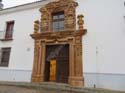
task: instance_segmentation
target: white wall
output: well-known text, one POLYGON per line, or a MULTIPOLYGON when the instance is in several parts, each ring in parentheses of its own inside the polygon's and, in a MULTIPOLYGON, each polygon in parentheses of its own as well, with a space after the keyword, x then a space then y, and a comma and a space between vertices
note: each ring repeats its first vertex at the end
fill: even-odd
POLYGON ((40 14, 38 6, 37 8, 26 10, 25 10, 14 12, 8 14, 4 14, 0 16, 0 30, 4 30, 5 32, 6 26, 6 22, 9 21, 14 20, 15 22, 14 26, 13 39, 12 41, 0 41, 0 47, 10 47, 12 48, 11 51, 9 65, 9 67, 0 67, 0 73, 4 76, 2 77, 0 77, 0 80, 9 81, 25 81, 29 82, 31 79, 31 71, 33 66, 34 52, 34 41, 31 37, 30 34, 34 33, 33 32, 33 24, 35 20, 39 20, 40 18, 40 14), (24 76, 22 78, 18 76, 20 72, 20 76, 24 76), (4 73, 5 72, 9 74, 2 74, 3 73, 4 73), (10 76, 7 76, 8 75, 10 76))
POLYGON ((32 71, 30 70, 23 70, 9 69, 0 69, 0 75, 1 73, 0 80, 1 81, 5 81, 18 82, 31 82, 31 77, 32 71))
POLYGON ((77 14, 84 14, 85 28, 86 28, 88 32, 87 33, 83 38, 83 62, 85 83, 86 87, 93 87, 94 83, 96 86, 97 87, 102 88, 106 88, 118 90, 125 90, 125 81, 124 83, 125 69, 124 67, 125 65, 125 20, 123 16, 125 16, 125 13, 124 8, 125 10, 124 4, 124 0, 77 0, 79 3, 79 5, 77 9, 77 14))
POLYGON ((124 81, 125 77, 125 74, 103 74, 99 73, 101 74, 97 73, 98 74, 94 73, 84 73, 85 81, 85 87, 94 87, 94 84, 96 88, 102 88, 116 90, 125 91, 125 79, 124 81))
POLYGON ((34 9, 23 11, 18 12, 4 15, 1 16, 0 25, 1 25, 1 29, 4 29, 5 31, 6 26, 6 22, 9 21, 14 20, 15 22, 14 26, 13 39, 12 41, 8 41, 0 42, 0 45, 1 47, 12 46, 11 54, 10 59, 9 69, 17 69, 30 70, 32 69, 33 55, 34 51, 33 53, 34 45, 34 40, 30 37, 30 34, 34 33, 33 32, 33 26, 34 20, 39 19, 40 19, 40 14, 38 10, 38 8, 36 9, 34 9))
POLYGON ((87 0, 81 1, 83 0, 77 0, 79 3, 79 5, 77 9, 77 14, 84 14, 85 18, 84 17, 85 25, 85 29, 86 27, 88 32, 87 34, 83 39, 84 47, 84 52, 83 50, 84 56, 83 54, 84 66, 84 72, 106 73, 114 73, 125 74, 124 66, 125 64, 125 42, 124 44, 125 38, 125 31, 124 27, 125 23, 125 20, 123 16, 125 15, 124 9, 125 9, 123 0, 87 0))

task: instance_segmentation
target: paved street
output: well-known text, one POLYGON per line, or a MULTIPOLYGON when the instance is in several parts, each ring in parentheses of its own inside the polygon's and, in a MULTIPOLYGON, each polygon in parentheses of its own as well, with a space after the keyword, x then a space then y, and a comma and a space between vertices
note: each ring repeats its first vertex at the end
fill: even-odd
POLYGON ((11 86, 13 87, 9 86, 0 86, 0 93, 38 93, 36 90, 24 88, 17 87, 11 86))
POLYGON ((0 93, 72 93, 74 92, 61 91, 57 90, 59 91, 54 90, 50 90, 48 89, 49 90, 44 89, 46 90, 42 89, 38 89, 26 88, 13 86, 1 86, 0 84, 0 93))
POLYGON ((49 83, 35 84, 37 83, 14 83, 4 82, 0 82, 0 93, 125 93, 125 92, 116 91, 104 89, 100 89, 86 88, 74 88, 65 84, 49 83))

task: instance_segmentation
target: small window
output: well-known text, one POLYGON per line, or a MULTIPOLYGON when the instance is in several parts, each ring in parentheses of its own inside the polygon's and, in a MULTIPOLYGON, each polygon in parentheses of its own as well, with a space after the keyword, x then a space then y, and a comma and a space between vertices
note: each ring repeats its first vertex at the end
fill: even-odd
POLYGON ((12 39, 13 34, 14 22, 15 21, 9 21, 11 22, 7 22, 6 30, 5 39, 12 39))
POLYGON ((4 67, 8 67, 10 55, 11 48, 9 47, 5 48, 2 48, 1 51, 1 55, 0 59, 1 57, 0 62, 0 66, 4 67))
POLYGON ((56 13, 53 13, 52 16, 52 30, 55 31, 60 31, 64 30, 64 12, 60 12, 56 13))

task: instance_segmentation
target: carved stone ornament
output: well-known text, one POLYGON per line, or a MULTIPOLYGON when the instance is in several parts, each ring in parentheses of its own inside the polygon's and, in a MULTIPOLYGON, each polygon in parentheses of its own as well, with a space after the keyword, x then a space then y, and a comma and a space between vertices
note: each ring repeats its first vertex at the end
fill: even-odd
POLYGON ((44 31, 48 31, 49 25, 49 14, 46 8, 47 7, 42 7, 44 8, 41 8, 42 15, 41 16, 41 30, 44 31))
POLYGON ((47 55, 46 51, 47 45, 63 45, 68 44, 69 46, 69 69, 68 84, 75 87, 80 87, 84 86, 83 70, 82 63, 83 63, 82 56, 82 36, 86 34, 87 30, 83 28, 83 24, 84 22, 82 18, 84 17, 82 15, 78 16, 78 22, 79 28, 80 29, 76 30, 76 8, 78 5, 78 3, 73 0, 54 0, 54 1, 47 4, 45 6, 40 8, 41 16, 41 22, 35 21, 34 24, 34 34, 31 34, 31 36, 35 41, 34 57, 34 61, 32 75, 32 82, 45 82, 45 72, 43 72, 47 69, 45 67, 46 53, 47 55), (52 31, 52 13, 61 12, 59 11, 64 11, 64 17, 65 15, 64 22, 64 31, 52 31), (39 27, 40 24, 40 30, 38 33, 39 27))
POLYGON ((35 21, 34 22, 34 33, 38 33, 39 29, 39 21, 37 20, 35 21))
POLYGON ((83 30, 85 28, 83 26, 84 22, 83 17, 85 16, 81 15, 78 15, 77 19, 78 17, 78 25, 80 30, 83 30))
POLYGON ((65 27, 64 27, 65 29, 63 30, 75 30, 75 25, 76 25, 75 21, 76 21, 75 13, 75 9, 78 5, 78 3, 76 2, 73 1, 75 0, 56 0, 53 2, 51 2, 46 5, 45 6, 40 8, 41 16, 41 31, 52 31, 52 26, 51 28, 52 24, 51 22, 52 18, 52 13, 61 12, 59 11, 64 11, 65 19, 64 18, 64 23, 65 27))

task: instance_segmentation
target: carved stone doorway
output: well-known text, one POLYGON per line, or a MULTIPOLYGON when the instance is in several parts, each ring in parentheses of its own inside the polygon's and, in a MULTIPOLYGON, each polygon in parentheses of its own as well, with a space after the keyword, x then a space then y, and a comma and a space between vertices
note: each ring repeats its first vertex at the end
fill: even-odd
POLYGON ((70 84, 72 86, 79 87, 84 86, 83 70, 82 51, 82 37, 87 31, 88 30, 84 29, 83 23, 84 25, 83 15, 78 15, 78 22, 77 20, 78 26, 78 30, 76 30, 76 8, 78 5, 78 3, 73 0, 57 0, 49 3, 45 5, 46 6, 40 8, 41 16, 41 21, 36 20, 34 23, 34 33, 31 35, 35 42, 34 47, 34 61, 32 75, 32 82, 38 82, 53 81, 57 82, 66 83, 70 84), (63 47, 65 47, 61 52, 61 53, 65 52, 61 58, 60 55, 54 56, 56 55, 52 55, 49 59, 48 56, 50 53, 47 54, 48 51, 52 49, 52 50, 56 50, 53 48, 59 48, 61 44, 66 45, 63 47), (69 54, 65 58, 63 57, 67 54, 69 54), (58 26, 57 25, 53 25, 57 22, 58 26), (60 28, 57 30, 55 30, 55 28, 60 28), (52 66, 52 67, 50 66, 51 64, 52 66), (54 70, 49 70, 52 69, 54 70), (62 74, 59 73, 61 72, 62 74), (61 16, 60 14, 61 12, 61 16), (58 18, 58 22, 57 20, 58 18), (63 77, 64 75, 64 79, 63 77))
POLYGON ((55 82, 62 83, 68 83, 69 71, 69 45, 67 44, 60 44, 58 45, 46 45, 46 54, 45 69, 45 78, 44 76, 45 81, 55 82))

